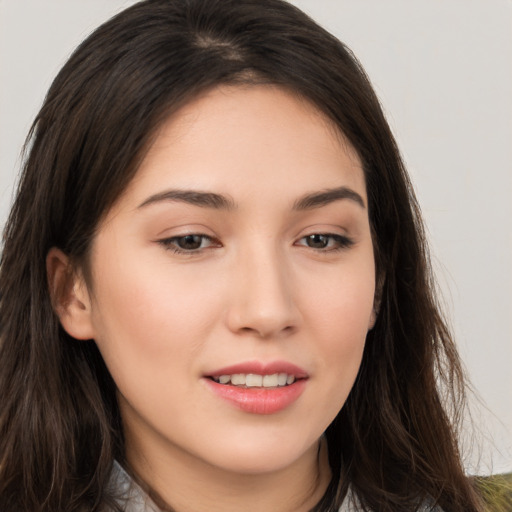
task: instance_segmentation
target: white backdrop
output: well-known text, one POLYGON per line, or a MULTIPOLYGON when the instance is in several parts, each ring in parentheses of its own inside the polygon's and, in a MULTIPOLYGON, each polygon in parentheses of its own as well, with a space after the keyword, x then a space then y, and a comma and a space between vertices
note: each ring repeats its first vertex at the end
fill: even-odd
MULTIPOLYGON (((437 272, 462 355, 477 393, 485 405, 476 407, 476 422, 482 433, 477 436, 484 444, 480 460, 474 452, 467 464, 469 472, 512 471, 512 4, 510 0, 297 0, 296 4, 349 45, 364 65, 380 97, 412 175, 427 223, 437 272)), ((0 0, 0 226, 5 222, 19 165, 19 154, 24 138, 52 80, 74 47, 100 23, 134 1, 120 0, 0 0)))

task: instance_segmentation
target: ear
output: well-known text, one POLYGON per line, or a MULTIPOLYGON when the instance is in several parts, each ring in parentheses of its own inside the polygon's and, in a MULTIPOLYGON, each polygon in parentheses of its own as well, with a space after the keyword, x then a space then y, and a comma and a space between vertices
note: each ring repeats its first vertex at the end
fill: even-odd
POLYGON ((375 309, 375 305, 373 306, 368 325, 368 331, 372 330, 375 325, 377 319, 378 313, 379 312, 375 309))
POLYGON ((368 332, 375 326, 380 309, 382 300, 383 291, 385 280, 385 275, 380 275, 377 280, 374 298, 374 302, 368 325, 368 332))
POLYGON ((59 249, 54 247, 48 253, 46 260, 47 279, 53 308, 60 320, 61 325, 68 334, 76 339, 85 340, 94 338, 94 332, 91 314, 91 302, 87 287, 82 275, 76 272, 71 263, 68 256, 59 249))

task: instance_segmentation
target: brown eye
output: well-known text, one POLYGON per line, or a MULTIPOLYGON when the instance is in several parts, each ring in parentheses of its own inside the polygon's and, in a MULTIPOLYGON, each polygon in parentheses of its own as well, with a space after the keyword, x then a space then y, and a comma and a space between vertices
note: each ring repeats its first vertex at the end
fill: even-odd
POLYGON ((175 243, 180 249, 185 250, 196 250, 201 248, 203 242, 204 236, 195 234, 191 234, 184 236, 175 238, 175 243))
POLYGON ((203 250, 211 248, 220 247, 221 245, 219 241, 207 235, 191 233, 181 236, 177 236, 156 241, 166 249, 176 253, 189 254, 194 254, 201 253, 203 250))
POLYGON ((345 236, 329 233, 315 233, 302 238, 296 243, 298 245, 307 247, 317 251, 328 252, 346 249, 354 244, 353 240, 345 236))
POLYGON ((305 238, 307 246, 316 249, 322 249, 327 247, 331 238, 329 235, 318 234, 314 234, 306 237, 305 238))

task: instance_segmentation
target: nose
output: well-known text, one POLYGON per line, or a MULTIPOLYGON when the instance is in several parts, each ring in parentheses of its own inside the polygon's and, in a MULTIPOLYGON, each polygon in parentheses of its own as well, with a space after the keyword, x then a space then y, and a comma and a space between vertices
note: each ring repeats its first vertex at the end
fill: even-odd
POLYGON ((239 255, 238 260, 232 271, 232 293, 227 318, 228 328, 238 334, 252 335, 262 338, 283 338, 297 330, 300 323, 300 314, 297 305, 295 285, 291 270, 285 258, 276 251, 269 248, 249 251, 239 255))

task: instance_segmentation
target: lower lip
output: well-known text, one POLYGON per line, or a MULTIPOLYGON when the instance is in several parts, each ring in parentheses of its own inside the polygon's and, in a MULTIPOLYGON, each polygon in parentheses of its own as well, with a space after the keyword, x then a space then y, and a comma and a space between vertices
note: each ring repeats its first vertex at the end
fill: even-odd
POLYGON ((295 402, 305 389, 306 379, 301 379, 288 386, 273 388, 243 388, 230 385, 221 384, 207 378, 206 380, 207 384, 213 392, 223 399, 229 402, 239 409, 246 412, 255 414, 266 415, 277 413, 285 409, 295 402))

